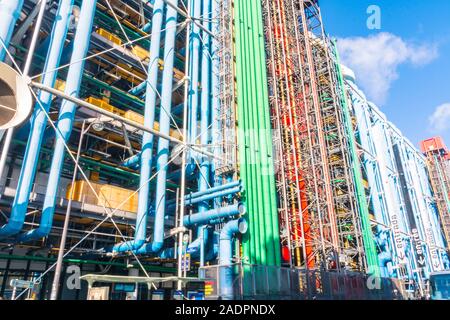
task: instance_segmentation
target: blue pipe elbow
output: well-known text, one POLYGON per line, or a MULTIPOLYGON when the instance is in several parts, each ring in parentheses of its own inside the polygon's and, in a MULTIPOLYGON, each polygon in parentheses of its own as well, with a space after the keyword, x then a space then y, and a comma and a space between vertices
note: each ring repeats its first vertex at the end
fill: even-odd
POLYGON ((116 245, 112 248, 112 252, 115 253, 119 253, 138 250, 145 244, 145 239, 140 239, 138 240, 133 240, 120 243, 116 245))
MULTIPOLYGON (((76 104, 67 100, 63 100, 61 106, 57 126, 59 132, 56 136, 56 144, 51 165, 41 219, 39 227, 19 236, 17 240, 23 242, 34 240, 48 236, 53 224, 53 219, 60 180, 61 172, 63 166, 65 151, 65 143, 69 138, 71 134, 76 110, 76 104)), ((73 43, 76 50, 73 51, 71 58, 71 63, 66 80, 65 93, 72 96, 78 96, 80 88, 82 76, 82 71, 84 67, 84 59, 88 51, 90 38, 96 7, 97 0, 85 0, 82 5, 80 14, 80 18, 73 43)), ((69 28, 69 19, 66 20, 65 28, 69 28)))
POLYGON ((219 273, 220 281, 220 296, 225 300, 230 300, 234 298, 233 291, 234 293, 233 286, 234 269, 232 265, 232 240, 235 234, 239 233, 243 234, 247 233, 248 225, 245 219, 241 218, 236 220, 231 221, 226 224, 221 231, 220 235, 219 244, 219 261, 220 269, 219 273))
POLYGON ((130 168, 132 167, 139 166, 141 157, 141 153, 140 152, 132 156, 125 160, 122 164, 122 166, 130 168))
POLYGON ((18 235, 16 241, 19 243, 21 243, 46 237, 48 236, 51 230, 53 222, 53 215, 54 211, 49 208, 45 208, 43 211, 41 221, 39 227, 35 229, 29 230, 29 231, 22 234, 18 235), (50 211, 52 212, 47 212, 50 211))
POLYGON ((151 22, 149 22, 145 24, 141 29, 141 31, 146 32, 146 33, 150 30, 152 25, 151 22))
MULTIPOLYGON (((157 256, 162 259, 175 259, 175 252, 174 248, 167 248, 163 250, 160 249, 159 248, 157 252, 159 252, 157 256)), ((152 251, 155 248, 152 248, 153 244, 148 244, 143 246, 139 249, 134 251, 135 254, 140 255, 145 255, 153 253, 156 253, 152 251)))
POLYGON ((168 248, 163 250, 162 250, 160 254, 157 256, 162 259, 174 259, 175 257, 175 252, 174 248, 168 248))
POLYGON ((51 230, 51 226, 47 226, 41 227, 40 225, 37 229, 29 230, 29 231, 18 236, 16 240, 19 243, 23 243, 28 241, 35 240, 42 238, 47 237, 51 230))
POLYGON ((147 81, 144 81, 135 87, 129 90, 128 93, 129 93, 133 95, 137 96, 143 93, 144 90, 146 89, 147 81))
POLYGON ((187 250, 191 255, 191 257, 196 258, 199 256, 200 252, 201 242, 201 238, 199 237, 192 242, 188 245, 187 250))
MULTIPOLYGON (((17 209, 13 207, 13 211, 11 213, 11 217, 8 222, 7 224, 3 225, 0 229, 0 239, 3 238, 19 233, 22 229, 24 222, 25 218, 24 214, 22 219, 22 215, 18 216, 14 209, 18 210, 17 209)), ((26 208, 22 210, 26 211, 26 208)))
POLYGON ((388 252, 384 251, 385 252, 381 252, 378 256, 379 261, 379 265, 384 274, 383 275, 383 276, 388 277, 390 276, 389 271, 387 266, 391 261, 392 263, 392 258, 390 254, 388 252))
MULTIPOLYGON (((153 253, 157 253, 160 252, 163 246, 163 242, 154 242, 146 244, 135 250, 136 255, 137 254, 142 255, 153 253)), ((166 258, 164 256, 168 253, 164 251, 162 251, 159 255, 159 257, 164 258, 166 258)))
MULTIPOLYGON (((240 219, 233 220, 225 224, 220 233, 220 239, 219 239, 221 242, 231 240, 235 234, 239 233, 244 234, 247 232, 248 228, 248 224, 244 218, 238 218, 240 219)), ((228 255, 223 255, 225 256, 221 258, 222 263, 220 264, 224 264, 228 262, 232 260, 228 259, 228 255)))

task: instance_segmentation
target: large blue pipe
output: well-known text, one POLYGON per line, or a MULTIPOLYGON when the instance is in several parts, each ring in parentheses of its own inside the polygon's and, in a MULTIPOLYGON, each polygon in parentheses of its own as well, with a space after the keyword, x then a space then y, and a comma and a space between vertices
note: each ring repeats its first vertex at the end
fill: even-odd
MULTIPOLYGON (((193 24, 191 36, 191 48, 189 77, 190 77, 189 103, 190 109, 189 131, 188 140, 190 144, 196 144, 197 136, 197 123, 199 95, 198 93, 199 89, 199 76, 200 54, 201 47, 200 38, 200 28, 197 24, 193 24)), ((201 20, 201 1, 197 0, 191 0, 191 8, 193 8, 193 19, 201 20)), ((193 156, 190 150, 189 155, 193 156)))
MULTIPOLYGON (((209 126, 209 117, 211 105, 210 102, 210 84, 211 76, 210 37, 206 32, 203 32, 202 60, 201 79, 201 110, 200 143, 203 145, 210 143, 209 126)), ((199 184, 199 191, 201 192, 208 189, 209 181, 209 164, 208 157, 202 154, 201 158, 199 184)), ((203 27, 207 30, 211 30, 211 25, 210 21, 211 17, 211 5, 210 0, 203 0, 203 27)), ((200 209, 207 210, 201 204, 200 209)))
MULTIPOLYGON (((208 231, 208 239, 210 239, 212 233, 212 241, 208 242, 205 248, 205 254, 204 261, 210 261, 218 256, 219 236, 217 232, 212 232, 212 229, 205 225, 204 228, 206 233, 208 231)), ((201 243, 202 239, 200 237, 190 243, 187 250, 190 254, 192 258, 198 258, 201 253, 201 243)))
POLYGON ((197 239, 192 242, 188 247, 189 252, 192 254, 192 257, 196 257, 198 252, 200 251, 200 261, 202 259, 202 255, 205 255, 202 260, 207 261, 216 256, 210 252, 207 256, 206 253, 207 241, 204 241, 209 239, 209 231, 208 226, 218 224, 223 222, 223 219, 230 218, 237 215, 241 215, 245 214, 245 206, 239 203, 226 207, 216 208, 211 210, 187 216, 185 216, 183 222, 184 226, 188 227, 198 226, 202 232, 197 239), (208 234, 205 236, 206 232, 208 234))
POLYGON ((242 186, 238 186, 233 188, 227 189, 220 191, 214 193, 206 194, 202 196, 191 199, 187 199, 185 202, 186 205, 190 205, 210 200, 216 198, 230 195, 238 193, 243 191, 243 187, 242 186))
POLYGON ((380 269, 381 271, 381 275, 385 277, 394 277, 393 271, 392 267, 392 255, 389 246, 389 230, 383 230, 377 234, 376 238, 380 251, 378 255, 380 269))
MULTIPOLYGON (((0 3, 0 37, 6 47, 8 47, 17 19, 19 18, 24 1, 22 0, 2 0, 0 3)), ((0 42, 0 61, 4 61, 6 54, 6 50, 0 42)))
POLYGON ((381 271, 381 276, 383 277, 387 277, 394 276, 389 273, 389 269, 388 265, 392 263, 392 258, 390 254, 388 252, 384 251, 378 255, 379 262, 379 266, 381 271))
MULTIPOLYGON (((221 185, 205 190, 206 191, 192 193, 185 196, 185 204, 188 205, 204 201, 207 201, 215 198, 237 193, 243 191, 243 187, 240 185, 240 181, 236 181, 225 185, 221 185)), ((176 205, 175 200, 169 200, 167 206, 172 208, 176 205)), ((187 167, 191 168, 190 166, 187 167)))
MULTIPOLYGON (((213 232, 213 242, 206 255, 205 258, 206 261, 209 261, 217 257, 219 251, 218 246, 219 248, 219 235, 217 232, 213 232)), ((175 259, 175 252, 174 248, 168 248, 162 250, 158 253, 158 257, 162 259, 175 259)), ((199 253, 200 244, 200 240, 199 238, 196 245, 193 241, 189 246, 189 252, 192 258, 197 258, 199 253)), ((148 243, 140 248, 140 249, 135 251, 135 253, 141 255, 145 255, 151 253, 151 243, 148 243)), ((207 230, 210 231, 210 229, 207 230)))
MULTIPOLYGON (((211 76, 210 69, 210 36, 205 32, 203 32, 202 60, 201 79, 201 102, 200 107, 201 109, 200 142, 203 146, 209 144, 209 129, 210 99, 210 80, 211 76)), ((201 155, 200 171, 199 173, 198 188, 200 192, 207 190, 210 182, 210 164, 207 156, 201 155)), ((208 238, 209 232, 207 232, 205 225, 198 228, 198 236, 201 240, 200 253, 200 267, 204 266, 205 248, 208 238)), ((203 21, 202 25, 207 30, 211 29, 210 19, 211 13, 211 7, 210 0, 203 0, 203 21)), ((199 214, 206 212, 209 206, 206 202, 201 202, 199 205, 199 214)))
MULTIPOLYGON (((186 199, 185 201, 185 205, 191 205, 202 202, 211 200, 217 198, 228 196, 232 197, 232 195, 243 191, 243 187, 242 186, 238 186, 233 188, 227 189, 220 191, 214 193, 206 194, 202 196, 191 199, 186 199)), ((171 202, 167 207, 171 210, 175 207, 175 203, 171 202)))
MULTIPOLYGON (((175 253, 174 248, 169 248, 161 250, 158 254, 158 258, 163 259, 174 259, 175 257, 175 253)), ((152 253, 153 253, 152 248, 152 243, 147 243, 137 250, 134 251, 135 254, 142 255, 146 255, 152 253)))
POLYGON ((129 90, 128 93, 132 94, 133 95, 138 96, 140 94, 145 90, 146 90, 146 86, 147 82, 145 81, 143 82, 129 90))
POLYGON ((145 24, 141 29, 141 31, 146 32, 146 33, 150 30, 152 25, 151 22, 149 22, 145 24))
POLYGON ((191 200, 198 197, 214 193, 225 190, 230 189, 230 190, 241 185, 241 181, 237 180, 226 184, 213 187, 206 190, 191 193, 185 196, 185 200, 191 200))
MULTIPOLYGON (((395 216, 401 227, 402 223, 402 208, 397 205, 403 202, 398 191, 396 179, 390 172, 396 171, 392 156, 393 152, 391 148, 392 141, 386 127, 387 122, 384 116, 379 112, 375 106, 367 101, 362 93, 359 98, 357 94, 354 98, 355 113, 360 131, 360 139, 364 148, 369 151, 372 155, 376 155, 376 159, 368 159, 365 163, 368 180, 373 192, 372 200, 374 207, 374 212, 376 220, 386 225, 390 225, 390 220, 395 216)), ((380 246, 379 260, 383 264, 389 265, 386 259, 392 258, 392 263, 398 263, 400 255, 405 256, 404 246, 401 238, 393 228, 391 231, 382 226, 378 226, 378 242, 384 244, 380 246), (390 233, 385 239, 381 239, 386 233, 390 233)), ((391 274, 388 276, 395 276, 395 270, 391 268, 384 269, 391 274)), ((355 92, 361 93, 351 82, 350 86, 355 92)))
MULTIPOLYGON (((372 154, 376 154, 375 146, 372 140, 373 136, 371 128, 371 121, 370 116, 367 112, 366 106, 368 106, 364 93, 359 90, 354 83, 354 79, 350 78, 346 81, 350 89, 349 91, 352 95, 352 103, 354 107, 356 120, 358 124, 359 136, 360 142, 364 149, 368 151, 372 154)), ((383 224, 388 224, 387 216, 388 210, 385 203, 380 195, 384 194, 382 181, 379 173, 380 171, 378 162, 365 155, 364 165, 372 195, 371 199, 374 210, 375 220, 383 224)), ((389 241, 386 228, 379 224, 376 229, 378 230, 376 239, 379 246, 380 251, 378 255, 379 264, 382 275, 387 277, 395 275, 389 273, 393 270, 387 266, 392 264, 392 255, 389 245, 389 241)))
POLYGON ((233 251, 232 247, 234 235, 240 233, 245 234, 248 228, 247 222, 243 218, 239 218, 239 219, 231 221, 225 224, 220 234, 219 245, 219 264, 220 268, 219 272, 220 282, 220 295, 223 300, 231 300, 234 298, 233 291, 233 280, 234 272, 232 264, 233 251))
MULTIPOLYGON (((181 177, 181 168, 170 172, 167 176, 167 180, 173 180, 175 181, 180 179, 181 177)), ((185 174, 186 179, 189 181, 195 178, 196 180, 196 176, 193 173, 193 167, 189 165, 186 165, 185 174)), ((171 204, 175 204, 175 200, 174 200, 170 202, 171 204)), ((169 205, 169 201, 168 203, 167 201, 167 205, 169 205)))
MULTIPOLYGON (((22 229, 28 205, 30 193, 35 175, 37 166, 42 139, 47 121, 45 113, 41 108, 39 102, 47 112, 50 106, 52 95, 45 91, 41 91, 38 96, 38 100, 31 118, 30 133, 23 160, 20 174, 15 197, 12 206, 11 214, 8 223, 0 228, 0 237, 5 237, 17 234, 22 229)), ((55 70, 59 64, 69 24, 69 20, 72 10, 73 0, 60 0, 58 11, 55 16, 55 20, 51 34, 50 49, 47 54, 42 83, 49 87, 53 87, 56 79, 57 73, 55 70)))
MULTIPOLYGON (((161 108, 159 117, 160 129, 161 133, 168 135, 170 131, 170 118, 172 99, 173 75, 173 70, 175 54, 175 44, 177 17, 177 11, 168 5, 166 16, 166 25, 164 53, 164 67, 162 80, 161 108)), ((158 138, 158 145, 156 169, 158 173, 157 176, 156 189, 154 233, 153 242, 138 250, 137 253, 142 254, 159 251, 162 246, 164 237, 164 221, 166 198, 166 186, 169 155, 169 143, 168 139, 158 138)), ((178 0, 176 0, 172 3, 176 6, 178 5, 178 0)))
POLYGON ((226 207, 222 207, 205 211, 200 212, 195 214, 185 216, 183 221, 183 225, 188 228, 197 225, 201 226, 209 223, 213 220, 229 217, 240 214, 240 215, 245 214, 245 207, 241 202, 236 204, 230 205, 226 207))
MULTIPOLYGON (((211 51, 212 67, 211 90, 212 95, 211 114, 211 121, 212 143, 215 147, 213 152, 216 157, 211 164, 211 171, 215 173, 217 158, 221 156, 222 152, 217 146, 221 141, 221 129, 220 112, 219 91, 220 77, 219 79, 220 67, 220 62, 218 57, 219 43, 217 38, 213 37, 211 40, 211 51)), ((218 34, 219 25, 218 12, 218 0, 212 0, 212 7, 211 11, 212 13, 211 26, 213 34, 218 34)), ((214 186, 218 186, 221 182, 218 175, 214 173, 214 186)))
MULTIPOLYGON (((140 173, 140 189, 138 199, 138 209, 134 240, 123 242, 113 247, 113 252, 124 252, 139 249, 145 242, 146 238, 147 218, 149 210, 150 181, 152 164, 153 135, 144 131, 142 142, 140 173)), ((164 0, 156 0, 153 8, 152 27, 150 53, 146 91, 144 118, 144 127, 153 128, 155 115, 157 91, 156 91, 158 80, 158 68, 162 26, 164 11, 164 0)), ((154 250, 159 251, 162 247, 162 239, 154 239, 154 250)), ((156 229, 156 218, 155 221, 155 228, 154 232, 159 234, 161 231, 156 229)))
MULTIPOLYGON (((158 254, 158 258, 163 259, 176 259, 174 247, 170 248, 169 248, 161 250, 158 254)), ((217 240, 215 236, 214 242, 207 254, 206 256, 206 260, 209 261, 217 257, 218 253, 218 238, 217 236, 217 240)), ((146 255, 152 252, 151 249, 151 243, 148 243, 139 249, 135 251, 135 254, 142 255, 146 255)), ((197 252, 193 251, 194 252, 190 252, 192 258, 195 258, 197 252)))
POLYGON ((141 154, 140 152, 132 156, 125 160, 122 164, 123 166, 131 168, 132 167, 139 166, 141 158, 141 154))
MULTIPOLYGON (((52 227, 56 201, 58 193, 61 173, 64 161, 65 149, 65 144, 68 140, 71 134, 76 110, 76 104, 67 100, 63 100, 60 111, 57 126, 58 129, 61 134, 56 134, 56 142, 51 165, 44 202, 42 214, 39 227, 19 236, 18 241, 22 242, 39 239, 48 235, 52 227)), ((74 97, 79 97, 79 93, 81 84, 85 60, 89 47, 91 32, 96 9, 96 4, 97 0, 84 0, 81 7, 80 16, 74 40, 74 49, 72 54, 65 87, 65 94, 74 97)))

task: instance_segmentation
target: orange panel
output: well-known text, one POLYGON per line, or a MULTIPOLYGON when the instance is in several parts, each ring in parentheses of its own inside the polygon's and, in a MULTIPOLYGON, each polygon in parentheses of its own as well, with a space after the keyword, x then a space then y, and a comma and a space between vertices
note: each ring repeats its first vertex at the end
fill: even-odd
POLYGON ((448 150, 442 138, 440 137, 435 137, 428 139, 421 142, 421 148, 422 152, 426 153, 427 152, 437 150, 445 150, 445 153, 448 153, 448 150))

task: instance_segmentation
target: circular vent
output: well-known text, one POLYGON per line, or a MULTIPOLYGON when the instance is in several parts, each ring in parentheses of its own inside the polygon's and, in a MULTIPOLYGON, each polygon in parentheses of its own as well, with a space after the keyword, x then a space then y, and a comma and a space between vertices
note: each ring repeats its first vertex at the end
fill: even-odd
POLYGON ((0 63, 0 130, 4 130, 21 124, 28 119, 32 109, 32 96, 26 80, 13 69, 9 66, 3 63, 0 63))

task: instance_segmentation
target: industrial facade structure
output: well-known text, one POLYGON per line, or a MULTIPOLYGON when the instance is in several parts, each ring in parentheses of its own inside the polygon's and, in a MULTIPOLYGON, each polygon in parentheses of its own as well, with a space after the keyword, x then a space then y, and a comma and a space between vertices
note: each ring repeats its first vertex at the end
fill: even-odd
POLYGON ((450 184, 450 153, 442 139, 438 137, 422 141, 421 148, 426 157, 426 161, 433 191, 435 196, 436 205, 440 216, 442 232, 443 232, 447 245, 447 251, 450 244, 450 184))
MULTIPOLYGON (((439 138, 422 142, 423 154, 416 149, 357 86, 352 71, 340 64, 336 43, 325 34, 318 0, 54 0, 0 0, 0 60, 24 76, 35 101, 29 122, 2 131, 2 155, 0 161, 0 249, 1 295, 18 299, 29 295, 39 299, 83 299, 97 282, 109 287, 111 299, 164 298, 197 295, 211 299, 240 299, 268 297, 295 299, 390 299, 396 290, 405 296, 426 296, 429 273, 449 269, 450 176, 448 151, 439 138), (66 281, 76 267, 81 271, 83 286, 72 288, 66 281), (19 290, 9 280, 30 280, 30 288, 19 290), (133 290, 124 290, 124 282, 134 284, 133 290)), ((8 101, 1 101, 1 127, 7 128, 8 101)), ((2 77, 2 91, 9 83, 2 77)))
POLYGON ((349 98, 352 104, 356 125, 356 131, 362 162, 363 173, 369 197, 369 212, 378 249, 378 258, 381 275, 389 277, 398 277, 408 280, 407 283, 414 279, 419 288, 424 288, 427 277, 430 273, 440 271, 448 268, 448 256, 439 218, 439 212, 436 205, 437 199, 432 191, 426 159, 414 146, 386 117, 373 103, 368 102, 364 94, 355 84, 355 77, 351 70, 346 69, 345 75, 349 98))

